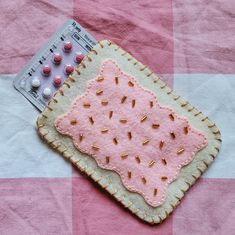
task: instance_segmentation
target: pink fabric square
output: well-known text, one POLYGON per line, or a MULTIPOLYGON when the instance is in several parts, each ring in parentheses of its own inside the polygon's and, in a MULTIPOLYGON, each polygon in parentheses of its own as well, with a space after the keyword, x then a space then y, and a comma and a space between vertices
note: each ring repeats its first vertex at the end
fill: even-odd
POLYGON ((112 197, 106 192, 99 187, 94 183, 85 178, 73 178, 73 202, 72 206, 73 210, 73 235, 82 235, 86 234, 105 235, 109 234, 112 235, 122 235, 126 234, 131 235, 172 235, 172 216, 169 216, 168 219, 161 224, 156 226, 150 225, 140 220, 128 210, 123 208, 119 203, 114 201, 112 197))
POLYGON ((1 11, 0 18, 0 27, 1 31, 0 36, 0 73, 18 73, 22 68, 43 44, 46 43, 49 38, 67 19, 72 17, 73 11, 73 0, 40 0, 36 1, 18 0, 11 1, 7 0, 0 0, 0 7, 1 11))
POLYGON ((186 119, 179 117, 169 108, 160 106, 157 102, 156 96, 152 92, 141 87, 135 78, 123 72, 113 60, 107 59, 101 66, 100 71, 96 78, 88 82, 86 91, 82 96, 78 96, 75 100, 67 113, 58 117, 55 121, 55 126, 58 131, 63 134, 72 137, 75 147, 82 152, 94 157, 99 166, 105 169, 116 171, 120 176, 125 187, 129 190, 140 193, 148 203, 153 206, 159 206, 164 202, 166 189, 169 183, 176 179, 181 167, 189 163, 193 158, 197 151, 203 148, 207 143, 205 136, 189 125, 186 119))
POLYGON ((132 54, 137 59, 148 66, 157 73, 164 74, 173 74, 173 23, 172 0, 150 0, 142 2, 130 1, 105 0, 101 1, 85 0, 75 0, 74 7, 75 7, 74 14, 75 19, 85 27, 99 40, 110 39, 132 54))
POLYGON ((217 235, 234 234, 235 228, 235 223, 234 225, 235 217, 235 179, 205 179, 203 178, 190 189, 185 196, 181 204, 177 208, 173 215, 174 216, 173 227, 174 227, 173 232, 174 235, 188 234, 193 235, 210 234, 217 235))
POLYGON ((221 73, 226 74, 235 72, 235 68, 234 64, 235 60, 235 19, 234 15, 235 9, 235 5, 233 0, 215 0, 211 1, 205 0, 198 0, 192 4, 192 0, 174 0, 173 6, 174 10, 174 49, 175 47, 174 64, 176 73, 221 73))
POLYGON ((45 178, 26 178, 24 179, 0 179, 0 234, 5 235, 11 235, 18 234, 16 235, 49 234, 65 234, 67 235, 72 234, 72 224, 71 203, 72 199, 71 188, 71 179, 59 178, 61 179, 45 178))

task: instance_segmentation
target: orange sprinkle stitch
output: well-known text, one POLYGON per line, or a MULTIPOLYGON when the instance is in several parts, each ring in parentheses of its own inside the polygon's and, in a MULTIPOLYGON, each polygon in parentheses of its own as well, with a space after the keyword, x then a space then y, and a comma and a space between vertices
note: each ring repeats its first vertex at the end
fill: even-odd
POLYGON ((128 84, 131 88, 132 87, 134 86, 134 83, 131 81, 129 81, 128 84))
POLYGON ((143 142, 142 145, 147 145, 149 143, 149 139, 146 138, 143 142))
POLYGON ((136 101, 134 100, 132 100, 132 108, 134 108, 136 103, 136 101))
POLYGON ((119 120, 121 123, 127 123, 127 119, 123 118, 119 120))
POLYGON ((159 124, 153 123, 152 126, 153 129, 157 129, 161 126, 159 124))
POLYGON ((146 184, 147 182, 146 178, 144 177, 141 178, 143 184, 146 184))
POLYGON ((99 150, 99 146, 98 146, 95 144, 93 144, 92 147, 93 150, 99 150))
POLYGON ((166 176, 162 176, 161 179, 163 181, 165 181, 169 178, 166 176))
POLYGON ((175 140, 176 136, 174 132, 172 132, 170 133, 170 134, 173 140, 174 138, 175 140))
POLYGON ((109 164, 110 160, 110 157, 106 157, 106 164, 109 164))
POLYGON ((122 159, 126 159, 128 156, 129 155, 125 153, 124 152, 121 156, 122 159))
POLYGON ((136 156, 135 159, 136 160, 139 165, 141 161, 139 156, 136 156))
POLYGON ((155 197, 157 194, 157 188, 155 188, 153 194, 155 197))
POLYGON ((167 165, 167 163, 166 159, 163 158, 162 161, 163 165, 167 165))
POLYGON ((151 160, 149 164, 149 167, 152 167, 156 162, 153 160, 151 160))
POLYGON ((91 104, 90 106, 90 103, 85 103, 83 104, 84 108, 90 108, 91 104))
POLYGON ((162 149, 164 145, 164 141, 160 141, 159 146, 160 149, 162 149))
POLYGON ((89 120, 92 125, 94 124, 94 121, 92 117, 89 117, 89 120))
POLYGON ((184 127, 184 133, 187 134, 188 134, 188 127, 184 127))
POLYGON ((83 139, 83 135, 81 133, 79 136, 79 140, 81 143, 83 139))
POLYGON ((119 82, 118 77, 115 77, 115 83, 118 84, 119 82))
POLYGON ((100 82, 104 80, 104 77, 103 76, 99 76, 97 79, 97 82, 100 82))
POLYGON ((178 150, 177 153, 179 155, 183 153, 185 151, 184 148, 182 148, 178 150))
POLYGON ((101 133, 107 133, 108 131, 108 129, 107 128, 103 128, 102 130, 101 128, 101 133))
POLYGON ((100 90, 100 89, 96 91, 96 95, 100 95, 103 94, 103 90, 100 90))
POLYGON ((112 139, 114 140, 113 141, 116 146, 118 143, 118 141, 116 137, 112 139))
POLYGON ((175 120, 174 116, 171 112, 171 114, 169 114, 169 118, 173 121, 175 120))
POLYGON ((121 100, 121 103, 124 103, 127 98, 127 96, 123 96, 121 100))
POLYGON ((72 119, 70 122, 71 125, 76 125, 77 124, 77 120, 76 119, 72 119))
POLYGON ((143 122, 146 120, 147 120, 147 116, 145 114, 141 119, 140 121, 143 122))
POLYGON ((106 100, 102 100, 101 103, 102 105, 106 106, 108 103, 108 101, 106 100))

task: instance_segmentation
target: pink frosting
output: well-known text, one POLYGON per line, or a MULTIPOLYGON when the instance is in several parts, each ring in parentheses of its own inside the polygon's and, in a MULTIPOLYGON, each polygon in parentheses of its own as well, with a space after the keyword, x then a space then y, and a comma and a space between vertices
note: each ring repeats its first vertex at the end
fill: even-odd
POLYGON ((135 78, 120 70, 115 61, 110 59, 103 62, 99 73, 96 78, 88 82, 86 92, 81 96, 77 97, 67 113, 58 117, 55 121, 55 127, 62 134, 72 137, 75 147, 82 152, 87 154, 93 157, 101 168, 109 170, 113 170, 119 174, 123 184, 128 190, 141 194, 148 204, 155 207, 160 205, 165 201, 167 187, 169 183, 176 179, 181 167, 192 161, 196 153, 201 149, 206 146, 207 142, 205 135, 189 125, 188 121, 184 118, 177 115, 169 108, 158 105, 156 96, 150 91, 142 87, 135 78))

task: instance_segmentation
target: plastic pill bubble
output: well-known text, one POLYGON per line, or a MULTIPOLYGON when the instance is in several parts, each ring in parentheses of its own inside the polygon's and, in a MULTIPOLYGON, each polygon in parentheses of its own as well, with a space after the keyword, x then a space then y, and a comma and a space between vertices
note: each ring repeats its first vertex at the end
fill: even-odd
POLYGON ((58 53, 59 54, 55 54, 53 57, 53 62, 56 64, 60 64, 62 60, 62 56, 58 53))
POLYGON ((43 91, 43 97, 47 99, 51 96, 51 89, 47 87, 47 89, 46 87, 43 91))
POLYGON ((70 41, 66 41, 64 44, 64 47, 63 48, 65 52, 70 52, 72 48, 72 43, 70 41))
POLYGON ((40 85, 40 81, 38 77, 34 77, 31 83, 32 87, 34 88, 38 88, 40 85))
POLYGON ((43 75, 45 76, 49 76, 51 72, 51 67, 49 65, 45 65, 42 70, 43 75))
POLYGON ((57 75, 56 77, 55 75, 53 82, 54 86, 58 87, 62 84, 62 80, 61 76, 57 75))
POLYGON ((71 65, 66 65, 65 70, 65 72, 68 76, 70 74, 74 71, 74 67, 71 65))
POLYGON ((81 63, 82 59, 83 61, 84 55, 83 54, 79 52, 80 53, 76 53, 74 60, 76 63, 81 63))

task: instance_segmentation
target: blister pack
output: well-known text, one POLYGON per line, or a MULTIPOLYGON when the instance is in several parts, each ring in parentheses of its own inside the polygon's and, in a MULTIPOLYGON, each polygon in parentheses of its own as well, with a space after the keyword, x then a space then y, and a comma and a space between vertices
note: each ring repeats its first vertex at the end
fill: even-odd
POLYGON ((17 75, 14 81, 15 88, 21 93, 34 105, 41 111, 46 107, 50 99, 63 83, 67 77, 71 74, 84 57, 92 48, 96 44, 96 40, 79 24, 73 20, 68 20, 49 40, 17 75))

